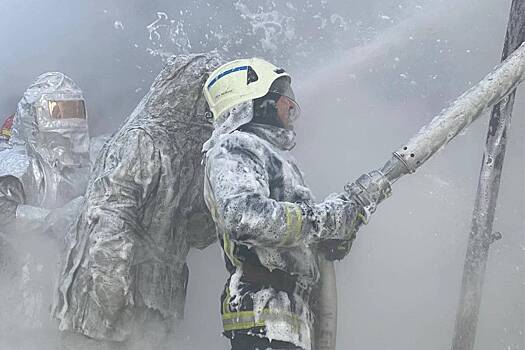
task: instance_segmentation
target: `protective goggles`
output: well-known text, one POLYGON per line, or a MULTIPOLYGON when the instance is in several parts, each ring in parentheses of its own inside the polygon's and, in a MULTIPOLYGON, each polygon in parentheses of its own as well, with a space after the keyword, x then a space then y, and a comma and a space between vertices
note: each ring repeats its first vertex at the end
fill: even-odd
POLYGON ((85 107, 84 100, 51 100, 47 101, 50 117, 55 120, 70 119, 86 119, 86 112, 85 107))

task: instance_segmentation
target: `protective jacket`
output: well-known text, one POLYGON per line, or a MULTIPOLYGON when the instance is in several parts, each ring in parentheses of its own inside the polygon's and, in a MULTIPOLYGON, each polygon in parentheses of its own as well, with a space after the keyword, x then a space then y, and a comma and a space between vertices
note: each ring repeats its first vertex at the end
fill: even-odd
POLYGON ((89 160, 89 138, 85 111, 81 111, 77 114, 71 112, 72 118, 53 118, 62 114, 58 109, 53 116, 53 108, 59 108, 70 102, 83 105, 82 92, 70 78, 61 73, 53 72, 43 74, 26 90, 20 102, 13 122, 10 146, 0 152, 0 214, 2 247, 10 246, 13 251, 11 258, 3 267, 12 273, 15 282, 4 283, 11 286, 10 319, 20 319, 23 324, 17 326, 40 327, 49 317, 49 309, 51 302, 52 283, 49 277, 54 275, 55 264, 49 263, 56 257, 58 250, 57 242, 51 237, 63 237, 67 226, 78 208, 78 196, 82 195, 85 188, 90 167, 89 160), (53 210, 64 206, 63 210, 57 210, 54 215, 50 215, 53 210))
POLYGON ((188 272, 186 257, 190 247, 204 248, 215 240, 214 225, 206 210, 202 194, 203 180, 200 147, 211 134, 212 126, 206 119, 206 104, 201 88, 209 73, 222 62, 216 53, 172 57, 155 80, 149 91, 119 131, 106 143, 98 157, 91 176, 81 214, 67 237, 68 245, 60 278, 54 315, 60 320, 60 330, 70 330, 97 339, 123 341, 152 313, 170 328, 174 320, 183 317, 188 272))
MULTIPOLYGON (((225 335, 231 338, 237 333, 256 334, 264 337, 294 344, 302 349, 311 350, 314 318, 312 311, 311 296, 320 278, 317 257, 317 238, 326 237, 329 232, 337 233, 348 229, 348 204, 334 195, 318 205, 314 203, 312 193, 305 184, 301 173, 288 152, 295 144, 295 135, 292 131, 268 125, 249 123, 230 133, 216 133, 205 146, 206 156, 205 200, 216 224, 219 238, 225 254, 226 265, 230 275, 222 296, 222 321, 225 335)), ((233 109, 230 113, 236 114, 251 113, 249 103, 233 109)), ((243 118, 233 116, 230 120, 243 118)))

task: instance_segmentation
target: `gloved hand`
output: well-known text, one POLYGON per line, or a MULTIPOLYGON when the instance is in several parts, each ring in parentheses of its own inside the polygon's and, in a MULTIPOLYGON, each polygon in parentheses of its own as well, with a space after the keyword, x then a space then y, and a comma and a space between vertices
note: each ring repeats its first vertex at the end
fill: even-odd
POLYGON ((391 188, 390 183, 386 177, 379 171, 373 171, 362 175, 353 183, 345 185, 344 190, 345 188, 346 195, 349 200, 353 200, 360 204, 370 215, 376 210, 378 204, 391 195, 391 188))
POLYGON ((368 214, 359 203, 353 200, 344 200, 341 195, 332 195, 322 202, 313 206, 306 205, 303 207, 304 223, 308 236, 307 241, 318 243, 333 240, 343 241, 348 240, 353 240, 357 231, 362 224, 367 222, 368 218, 368 214))
POLYGON ((353 240, 327 240, 319 243, 319 248, 320 252, 324 255, 326 259, 330 261, 341 260, 349 253, 353 242, 353 240))
POLYGON ((346 256, 350 251, 355 234, 362 224, 367 224, 370 215, 375 212, 378 204, 391 195, 391 187, 389 182, 380 171, 373 171, 359 177, 354 183, 345 185, 345 194, 337 197, 347 203, 345 212, 350 213, 350 219, 355 215, 355 221, 349 225, 347 223, 348 232, 347 237, 340 238, 335 236, 331 239, 322 240, 319 244, 319 249, 329 261, 340 260, 346 256))

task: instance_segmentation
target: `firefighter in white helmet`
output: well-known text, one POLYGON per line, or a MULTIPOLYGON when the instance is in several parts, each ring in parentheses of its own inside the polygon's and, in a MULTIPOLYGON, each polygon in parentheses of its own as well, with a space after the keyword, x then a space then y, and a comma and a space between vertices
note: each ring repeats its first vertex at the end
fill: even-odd
POLYGON ((215 222, 230 276, 222 295, 222 317, 224 333, 231 340, 232 350, 269 349, 312 349, 314 318, 312 310, 312 295, 319 281, 318 253, 331 253, 329 259, 342 258, 348 251, 360 225, 365 222, 377 204, 390 194, 390 185, 385 181, 367 187, 368 173, 358 180, 362 187, 361 195, 368 200, 364 206, 363 201, 344 194, 331 196, 321 203, 314 203, 312 193, 305 184, 300 171, 288 153, 296 144, 292 125, 301 113, 291 88, 291 77, 283 70, 261 59, 254 58, 233 61, 222 66, 212 73, 204 87, 204 93, 213 114, 215 129, 212 136, 204 145, 205 159, 205 200, 215 222), (328 242, 343 251, 340 255, 338 249, 325 249, 328 242))

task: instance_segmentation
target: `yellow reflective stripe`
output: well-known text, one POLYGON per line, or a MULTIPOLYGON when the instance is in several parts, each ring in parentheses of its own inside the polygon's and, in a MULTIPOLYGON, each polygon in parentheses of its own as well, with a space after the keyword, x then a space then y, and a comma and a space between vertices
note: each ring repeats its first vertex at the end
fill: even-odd
POLYGON ((229 287, 226 287, 226 294, 225 298, 223 302, 222 309, 222 315, 227 314, 230 312, 229 309, 229 301, 231 296, 230 293, 229 287))
MULTIPOLYGON (((255 318, 255 311, 251 310, 247 310, 245 311, 227 312, 222 315, 223 320, 238 319, 250 317, 255 318)), ((277 315, 296 320, 301 320, 298 316, 289 312, 281 311, 275 311, 268 308, 264 308, 260 313, 262 315, 270 315, 274 316, 277 315)))
MULTIPOLYGON (((366 216, 365 216, 359 212, 358 211, 356 218, 359 218, 362 222, 362 223, 366 225, 368 224, 368 220, 367 220, 366 216)), ((355 225, 355 219, 354 222, 353 221, 352 225, 355 225)))
POLYGON ((259 320, 256 320, 255 313, 254 311, 249 311, 227 312, 222 315, 223 329, 226 331, 246 329, 265 326, 265 322, 274 318, 280 319, 284 318, 286 322, 290 324, 294 330, 298 331, 300 329, 300 325, 302 321, 297 315, 288 312, 274 311, 266 308, 262 310, 259 320))
POLYGON ((226 331, 229 330, 233 330, 246 329, 265 326, 265 320, 263 319, 256 320, 254 311, 239 311, 241 312, 228 313, 222 316, 223 329, 226 331))
POLYGON ((241 266, 241 262, 235 257, 234 252, 235 245, 234 244, 229 238, 229 237, 228 233, 224 232, 223 237, 224 251, 233 265, 238 267, 241 266))
POLYGON ((242 323, 228 324, 223 324, 223 329, 224 331, 243 330, 250 329, 258 327, 264 327, 265 325, 264 321, 257 322, 253 322, 249 321, 249 322, 242 323))
POLYGON ((10 129, 2 129, 1 131, 1 135, 8 137, 9 137, 13 134, 12 133, 10 129))
POLYGON ((255 312, 253 311, 240 311, 236 312, 228 312, 222 315, 222 319, 224 320, 228 320, 235 319, 252 317, 253 319, 255 316, 255 312))
POLYGON ((302 227, 303 217, 302 212, 299 206, 294 204, 290 204, 285 206, 285 210, 287 230, 287 234, 281 244, 282 246, 290 245, 298 241, 300 238, 302 227))

